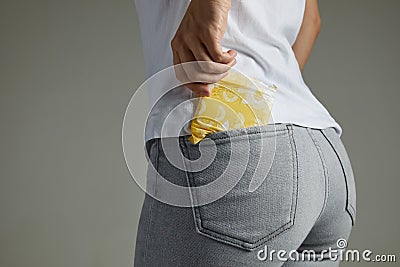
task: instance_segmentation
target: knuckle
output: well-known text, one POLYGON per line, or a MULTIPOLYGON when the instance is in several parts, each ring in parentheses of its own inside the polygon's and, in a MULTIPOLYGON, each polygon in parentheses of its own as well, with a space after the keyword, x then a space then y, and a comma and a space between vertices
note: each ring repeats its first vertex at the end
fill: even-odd
POLYGON ((170 42, 170 46, 173 47, 175 47, 176 43, 176 37, 174 37, 170 42))
POLYGON ((220 62, 224 60, 224 56, 220 53, 219 52, 216 56, 216 61, 220 62))
POLYGON ((180 38, 176 36, 176 37, 173 38, 170 43, 171 47, 175 50, 179 50, 181 46, 182 42, 180 38))

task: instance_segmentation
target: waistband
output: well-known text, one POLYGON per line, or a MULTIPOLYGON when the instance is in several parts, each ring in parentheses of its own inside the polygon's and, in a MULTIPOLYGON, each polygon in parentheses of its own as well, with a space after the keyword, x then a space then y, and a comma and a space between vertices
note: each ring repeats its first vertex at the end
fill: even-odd
MULTIPOLYGON (((335 127, 330 127, 323 129, 303 126, 291 123, 274 123, 276 124, 271 124, 244 128, 234 129, 226 131, 213 133, 206 136, 206 138, 213 140, 228 137, 241 136, 239 135, 251 134, 249 135, 260 133, 272 133, 285 131, 292 130, 305 130, 307 129, 313 131, 336 132, 335 127)), ((187 138, 189 135, 185 136, 180 137, 182 138, 187 138)))
MULTIPOLYGON (((300 130, 318 131, 323 132, 329 134, 335 134, 339 135, 334 127, 330 127, 322 129, 318 128, 308 127, 295 124, 291 123, 277 123, 271 124, 266 125, 256 126, 245 128, 234 129, 226 131, 213 133, 206 136, 208 139, 214 140, 226 137, 231 137, 243 135, 247 134, 268 133, 272 133, 293 130, 293 131, 300 130)), ((153 143, 162 138, 158 137, 147 140, 145 144, 145 148, 149 154, 150 147, 153 143)), ((184 140, 188 139, 190 135, 181 135, 183 136, 171 137, 164 137, 167 138, 179 138, 184 140)))

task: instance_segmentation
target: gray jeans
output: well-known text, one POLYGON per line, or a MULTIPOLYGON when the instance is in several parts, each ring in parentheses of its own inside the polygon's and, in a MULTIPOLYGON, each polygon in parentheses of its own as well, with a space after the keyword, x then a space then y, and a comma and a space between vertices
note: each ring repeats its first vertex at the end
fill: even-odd
MULTIPOLYGON (((245 171, 230 191, 211 203, 186 207, 180 207, 164 203, 146 194, 140 218, 135 251, 135 266, 280 266, 339 266, 340 251, 344 252, 345 242, 349 237, 356 218, 356 194, 354 177, 348 156, 339 136, 332 127, 321 130, 289 124, 276 124, 215 133, 196 145, 187 140, 188 136, 176 137, 174 141, 178 143, 182 153, 188 160, 197 160, 200 155, 199 144, 211 142, 217 147, 214 161, 204 169, 192 171, 179 169, 168 161, 165 155, 159 138, 149 140, 146 144, 149 159, 158 171, 157 175, 149 174, 147 187, 154 196, 165 193, 159 180, 160 176, 177 185, 195 187, 207 184, 215 180, 229 166, 238 172, 244 167, 245 171), (232 162, 233 145, 237 154, 248 158, 248 164, 242 166, 241 162, 232 162), (252 180, 259 181, 259 185, 254 191, 248 190, 252 180), (265 148, 266 158, 261 157, 260 148, 265 148), (260 168, 268 171, 263 173, 257 172, 260 168), (250 152, 244 149, 249 143, 250 152)), ((206 198, 207 194, 191 196, 196 201, 206 198)), ((207 150, 207 145, 204 145, 202 153, 207 150)))

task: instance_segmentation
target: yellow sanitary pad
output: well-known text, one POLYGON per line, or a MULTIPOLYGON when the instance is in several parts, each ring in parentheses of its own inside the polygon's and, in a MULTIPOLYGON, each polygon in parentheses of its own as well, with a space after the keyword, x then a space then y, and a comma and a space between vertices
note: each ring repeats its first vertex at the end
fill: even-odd
POLYGON ((231 69, 227 77, 215 83, 210 96, 206 97, 200 97, 194 116, 190 126, 192 134, 189 138, 191 142, 196 144, 206 137, 207 134, 241 128, 263 125, 267 125, 270 117, 274 95, 278 88, 274 85, 268 85, 256 79, 246 77, 238 72, 231 69))

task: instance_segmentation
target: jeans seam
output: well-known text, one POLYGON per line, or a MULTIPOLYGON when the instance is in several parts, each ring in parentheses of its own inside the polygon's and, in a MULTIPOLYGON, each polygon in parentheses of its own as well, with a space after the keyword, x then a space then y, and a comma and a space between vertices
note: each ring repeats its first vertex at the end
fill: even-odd
MULTIPOLYGON (((143 257, 143 263, 146 264, 146 262, 148 247, 150 231, 150 229, 153 219, 153 212, 154 204, 156 200, 155 199, 151 199, 151 203, 149 209, 149 221, 147 225, 147 227, 145 239, 145 245, 143 257)), ((158 175, 159 163, 159 139, 156 139, 154 145, 156 146, 155 165, 154 167, 156 171, 155 186, 154 191, 155 197, 157 194, 156 195, 158 175)), ((148 164, 152 164, 151 162, 148 164)))
POLYGON ((337 159, 338 159, 341 166, 345 181, 346 191, 346 204, 345 209, 349 214, 351 218, 352 222, 352 225, 355 225, 355 213, 356 211, 352 204, 349 200, 349 196, 350 192, 348 179, 346 171, 340 155, 339 154, 339 153, 335 147, 332 143, 332 142, 324 132, 325 131, 321 131, 325 139, 326 139, 336 155, 337 159))
POLYGON ((154 194, 156 198, 157 196, 157 191, 158 193, 157 185, 158 187, 159 170, 159 163, 160 149, 160 145, 161 139, 157 139, 156 146, 156 157, 155 161, 156 167, 156 175, 154 189, 154 194))
POLYGON ((306 128, 306 130, 311 139, 313 143, 316 148, 318 154, 320 158, 321 163, 323 168, 324 176, 324 201, 323 206, 316 220, 317 223, 325 210, 327 205, 327 202, 329 194, 329 189, 328 174, 328 170, 325 163, 325 159, 322 153, 322 150, 317 141, 314 135, 309 128, 306 128))
POLYGON ((196 189, 194 193, 191 189, 191 186, 196 187, 195 183, 193 178, 193 182, 191 182, 191 176, 190 174, 192 169, 192 165, 191 163, 189 150, 186 142, 185 141, 185 136, 183 136, 179 138, 180 142, 179 143, 182 153, 182 155, 188 159, 184 161, 184 166, 186 170, 184 173, 185 173, 186 182, 188 186, 190 200, 192 205, 191 209, 192 211, 194 222, 194 228, 195 228, 198 233, 199 231, 198 227, 197 225, 197 221, 199 220, 197 217, 196 207, 197 203, 197 196, 196 189))
MULTIPOLYGON (((298 185, 298 172, 299 164, 297 150, 296 143, 294 139, 293 129, 293 125, 287 125, 289 136, 289 140, 291 144, 292 155, 293 169, 293 173, 294 185, 297 189, 293 188, 293 192, 292 199, 292 201, 294 196, 295 201, 293 214, 292 225, 294 224, 296 215, 298 199, 299 190, 298 185)), ((291 212, 292 214, 292 209, 291 212)))

